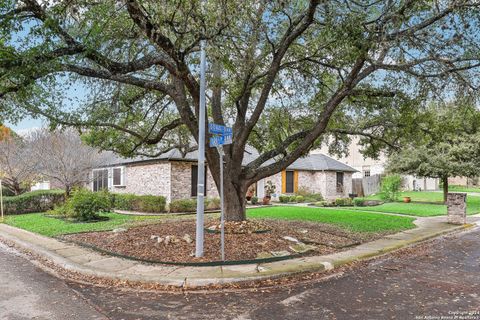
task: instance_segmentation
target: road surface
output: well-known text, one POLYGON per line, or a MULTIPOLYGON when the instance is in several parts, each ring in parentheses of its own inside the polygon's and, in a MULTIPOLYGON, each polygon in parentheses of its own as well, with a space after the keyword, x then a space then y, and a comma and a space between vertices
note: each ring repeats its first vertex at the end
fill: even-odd
POLYGON ((328 279, 258 291, 246 290, 231 292, 195 293, 182 294, 139 292, 103 288, 67 283, 43 272, 28 261, 5 247, 0 245, 0 319, 201 319, 416 319, 456 319, 469 319, 480 320, 480 228, 449 236, 416 247, 405 254, 396 254, 367 263, 328 279))

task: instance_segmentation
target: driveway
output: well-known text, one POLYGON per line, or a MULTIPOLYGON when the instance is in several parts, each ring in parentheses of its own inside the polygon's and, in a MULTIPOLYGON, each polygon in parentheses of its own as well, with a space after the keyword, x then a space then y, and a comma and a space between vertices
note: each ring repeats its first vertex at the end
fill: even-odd
POLYGON ((22 258, 0 246, 0 319, 102 319, 104 314, 110 319, 310 319, 439 319, 449 317, 459 319, 480 319, 480 227, 470 231, 444 237, 408 250, 366 263, 327 279, 302 284, 255 291, 247 290, 232 292, 174 294, 126 291, 101 288, 63 282, 44 273, 22 258))

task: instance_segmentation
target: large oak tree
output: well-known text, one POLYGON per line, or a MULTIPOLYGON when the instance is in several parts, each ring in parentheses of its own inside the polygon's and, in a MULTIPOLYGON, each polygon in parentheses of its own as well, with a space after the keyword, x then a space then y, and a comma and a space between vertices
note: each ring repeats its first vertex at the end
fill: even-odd
MULTIPOLYGON (((480 4, 476 1, 425 1, 419 0, 355 1, 351 0, 245 1, 218 0, 200 1, 133 0, 117 1, 76 0, 66 1, 4 0, 0 8, 0 99, 3 115, 15 120, 27 113, 48 118, 52 124, 89 128, 88 142, 125 155, 141 154, 153 156, 175 147, 187 152, 196 146, 190 142, 198 139, 199 82, 198 77, 199 43, 204 38, 208 44, 208 121, 233 126, 234 143, 225 148, 225 182, 226 216, 228 220, 245 220, 244 196, 249 185, 282 170, 315 147, 329 134, 338 139, 349 134, 359 134, 368 139, 383 139, 382 133, 397 122, 388 122, 389 116, 407 120, 432 92, 476 89, 477 69, 480 64, 478 22, 480 4), (249 143, 259 151, 258 159, 244 164, 244 150, 249 143)), ((207 147, 206 158, 216 183, 219 184, 219 160, 216 150, 207 147)))

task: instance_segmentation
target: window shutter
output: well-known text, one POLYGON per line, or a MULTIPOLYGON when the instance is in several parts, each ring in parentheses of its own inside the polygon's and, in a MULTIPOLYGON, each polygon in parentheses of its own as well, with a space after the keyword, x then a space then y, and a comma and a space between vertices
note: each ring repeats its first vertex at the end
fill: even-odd
POLYGON ((282 193, 286 193, 286 170, 283 170, 282 173, 282 193))
POLYGON ((297 193, 298 191, 298 171, 294 171, 294 193, 297 193))

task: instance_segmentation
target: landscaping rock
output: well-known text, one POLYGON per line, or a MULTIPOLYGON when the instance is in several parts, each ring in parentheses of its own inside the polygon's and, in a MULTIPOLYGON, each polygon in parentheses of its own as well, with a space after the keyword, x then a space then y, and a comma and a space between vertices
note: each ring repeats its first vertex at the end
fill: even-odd
POLYGON ((112 230, 113 233, 118 233, 125 232, 128 230, 124 228, 117 228, 112 230))
POLYGON ((166 236, 164 242, 167 246, 171 241, 171 237, 170 236, 166 236))
POLYGON ((300 229, 299 232, 303 234, 309 233, 308 232, 308 230, 306 229, 300 229))
POLYGON ((298 243, 301 242, 297 239, 289 236, 285 236, 282 238, 288 241, 295 242, 293 243, 298 243))
POLYGON ((190 244, 191 242, 192 244, 193 240, 189 234, 185 234, 182 239, 186 242, 190 244))
POLYGON ((315 246, 302 243, 298 243, 298 244, 290 246, 289 248, 293 251, 297 253, 304 253, 313 250, 317 249, 316 248, 315 246))
POLYGON ((256 259, 261 259, 270 258, 274 256, 271 253, 267 252, 261 252, 257 254, 256 259))
POLYGON ((156 235, 151 235, 150 239, 153 240, 157 239, 160 237, 156 235))
POLYGON ((160 237, 155 238, 157 239, 157 243, 161 243, 164 242, 164 238, 160 237))
POLYGON ((285 250, 281 250, 283 251, 271 251, 271 254, 276 257, 285 256, 289 256, 290 254, 290 252, 285 250))

